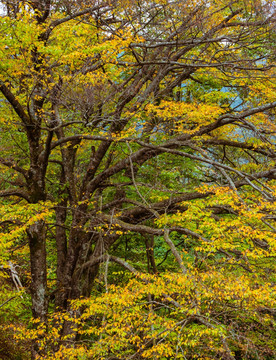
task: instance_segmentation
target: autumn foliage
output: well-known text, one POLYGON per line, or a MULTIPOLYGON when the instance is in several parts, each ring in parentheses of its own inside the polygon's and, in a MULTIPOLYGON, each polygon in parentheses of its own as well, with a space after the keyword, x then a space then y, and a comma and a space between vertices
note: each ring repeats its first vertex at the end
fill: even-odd
POLYGON ((275 89, 275 1, 155 0, 44 1, 1 1, 0 34, 0 170, 0 330, 0 357, 4 359, 161 359, 272 359, 276 357, 275 334, 276 179, 275 156, 275 89))

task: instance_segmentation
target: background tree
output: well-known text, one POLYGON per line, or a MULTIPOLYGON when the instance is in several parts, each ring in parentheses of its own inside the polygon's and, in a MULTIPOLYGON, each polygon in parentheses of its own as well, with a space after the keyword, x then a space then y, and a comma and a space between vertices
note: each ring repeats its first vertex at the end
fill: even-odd
POLYGON ((36 328, 29 337, 39 336, 32 345, 32 357, 39 356, 75 358, 74 350, 67 347, 84 336, 93 344, 74 348, 93 358, 178 358, 198 356, 213 358, 269 357, 276 353, 271 336, 275 303, 273 299, 275 240, 275 105, 275 19, 273 2, 256 1, 247 5, 242 1, 153 1, 149 2, 123 1, 1 2, 7 9, 1 19, 0 66, 1 118, 1 254, 3 272, 10 260, 21 265, 20 275, 31 299, 36 328), (119 282, 111 272, 126 268, 119 282), (123 286, 124 291, 110 286, 109 282, 123 286), (30 281, 28 277, 27 256, 30 261, 30 281), (136 275, 135 281, 129 278, 127 271, 136 275))

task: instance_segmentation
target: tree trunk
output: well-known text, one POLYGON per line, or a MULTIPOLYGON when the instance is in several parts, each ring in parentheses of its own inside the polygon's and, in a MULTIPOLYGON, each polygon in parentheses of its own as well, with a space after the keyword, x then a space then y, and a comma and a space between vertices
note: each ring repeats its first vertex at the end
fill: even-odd
POLYGON ((66 210, 67 201, 65 200, 60 202, 56 210, 56 225, 57 223, 56 232, 56 237, 57 259, 57 292, 55 298, 55 305, 57 309, 64 309, 64 300, 65 286, 64 281, 65 269, 67 254, 67 238, 66 233, 65 224, 67 209, 66 210))
MULTIPOLYGON (((47 291, 47 276, 46 253, 46 238, 45 225, 43 221, 38 221, 31 225, 27 231, 29 239, 30 256, 31 270, 31 287, 32 309, 33 317, 41 321, 37 324, 42 323, 46 324, 47 320, 47 310, 48 306, 47 291)), ((37 358, 39 351, 39 343, 36 339, 32 345, 32 349, 31 354, 33 359, 37 358)))

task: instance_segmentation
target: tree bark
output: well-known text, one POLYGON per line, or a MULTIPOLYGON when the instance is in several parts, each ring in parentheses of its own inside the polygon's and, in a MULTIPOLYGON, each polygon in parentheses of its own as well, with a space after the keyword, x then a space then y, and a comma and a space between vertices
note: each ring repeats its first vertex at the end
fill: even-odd
MULTIPOLYGON (((36 223, 30 226, 27 232, 29 239, 30 256, 31 270, 31 287, 32 309, 33 317, 40 320, 39 324, 43 323, 46 324, 47 322, 48 303, 47 292, 47 275, 46 252, 46 238, 45 223, 42 221, 37 221, 36 223)), ((32 346, 31 353, 32 359, 36 359, 39 354, 39 342, 36 340, 34 340, 32 346)))

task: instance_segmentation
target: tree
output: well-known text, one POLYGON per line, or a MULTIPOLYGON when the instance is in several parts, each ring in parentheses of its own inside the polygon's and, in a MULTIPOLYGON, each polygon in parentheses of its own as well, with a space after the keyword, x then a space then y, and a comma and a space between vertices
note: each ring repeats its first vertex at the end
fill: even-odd
POLYGON ((116 1, 83 2, 65 1, 2 2, 8 11, 1 18, 1 50, 2 58, 0 76, 2 132, 1 145, 1 257, 4 270, 8 260, 26 264, 26 255, 23 251, 28 243, 31 281, 24 280, 31 298, 35 329, 30 336, 38 335, 32 346, 32 357, 74 358, 74 347, 82 335, 94 343, 77 349, 92 358, 188 358, 194 357, 235 359, 258 356, 264 358, 275 355, 271 334, 275 302, 273 298, 275 242, 275 134, 275 17, 272 2, 255 1, 247 5, 242 1, 146 1, 116 1), (120 283, 107 269, 118 270, 118 266, 126 269, 120 283), (127 296, 127 300, 118 301, 119 294, 127 296), (104 279, 104 289, 99 285, 99 277, 104 279), (126 276, 128 270, 136 279, 126 276), (114 289, 109 282, 120 286, 114 289), (40 338, 43 329, 45 340, 40 338))

